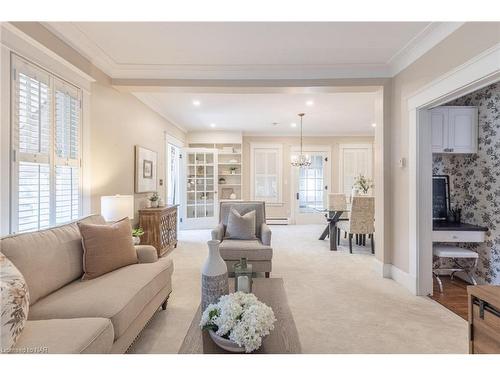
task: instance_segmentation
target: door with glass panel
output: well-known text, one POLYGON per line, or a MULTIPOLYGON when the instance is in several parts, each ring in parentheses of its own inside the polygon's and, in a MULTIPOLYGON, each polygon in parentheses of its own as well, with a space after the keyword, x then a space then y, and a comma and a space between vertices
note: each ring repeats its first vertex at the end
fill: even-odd
MULTIPOLYGON (((294 209, 293 216, 295 224, 325 224, 324 213, 320 212, 326 205, 330 182, 329 152, 325 151, 312 151, 307 153, 311 161, 310 167, 292 167, 293 185, 293 195, 294 209)), ((292 157, 296 154, 292 151, 292 157)))
POLYGON ((185 162, 184 190, 185 192, 184 207, 181 225, 182 229, 209 229, 215 227, 218 221, 217 170, 217 151, 213 149, 195 148, 186 148, 183 153, 183 158, 185 162))

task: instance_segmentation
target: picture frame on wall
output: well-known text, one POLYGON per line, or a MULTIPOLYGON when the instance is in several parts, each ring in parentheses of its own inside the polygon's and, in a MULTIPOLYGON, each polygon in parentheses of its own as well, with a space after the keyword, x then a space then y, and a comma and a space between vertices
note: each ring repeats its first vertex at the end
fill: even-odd
POLYGON ((135 193, 142 193, 157 192, 157 152, 137 145, 135 147, 135 193))

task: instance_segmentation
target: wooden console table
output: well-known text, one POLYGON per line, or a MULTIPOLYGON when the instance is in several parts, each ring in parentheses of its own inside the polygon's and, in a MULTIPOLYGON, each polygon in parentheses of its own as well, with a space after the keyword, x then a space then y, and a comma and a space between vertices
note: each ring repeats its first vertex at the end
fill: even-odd
POLYGON ((145 208, 139 210, 139 226, 144 229, 144 234, 141 238, 141 244, 152 245, 157 249, 158 257, 162 256, 177 246, 177 211, 178 205, 167 205, 167 206, 156 208, 145 208))

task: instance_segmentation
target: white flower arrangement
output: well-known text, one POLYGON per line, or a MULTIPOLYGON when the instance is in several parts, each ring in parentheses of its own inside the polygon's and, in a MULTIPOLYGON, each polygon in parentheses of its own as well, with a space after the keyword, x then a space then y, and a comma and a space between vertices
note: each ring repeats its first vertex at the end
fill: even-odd
POLYGON ((274 328, 274 322, 276 321, 273 310, 268 306, 258 300, 254 294, 240 292, 236 292, 231 294, 222 296, 217 304, 210 304, 203 313, 201 318, 200 325, 202 329, 208 329, 214 331, 216 335, 230 340, 239 346, 244 347, 246 352, 249 353, 257 349, 261 346, 263 337, 267 336, 274 328))

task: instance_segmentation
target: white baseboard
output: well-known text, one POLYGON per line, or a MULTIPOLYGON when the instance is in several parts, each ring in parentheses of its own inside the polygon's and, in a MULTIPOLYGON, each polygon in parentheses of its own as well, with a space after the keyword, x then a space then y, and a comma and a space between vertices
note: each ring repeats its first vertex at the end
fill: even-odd
POLYGON ((413 294, 416 295, 416 278, 398 268, 391 264, 383 263, 379 259, 374 259, 374 263, 373 266, 376 273, 385 278, 391 278, 399 284, 403 286, 407 289, 413 294))
POLYGON ((287 225, 290 223, 290 219, 285 217, 270 217, 266 218, 266 223, 270 225, 287 225))

